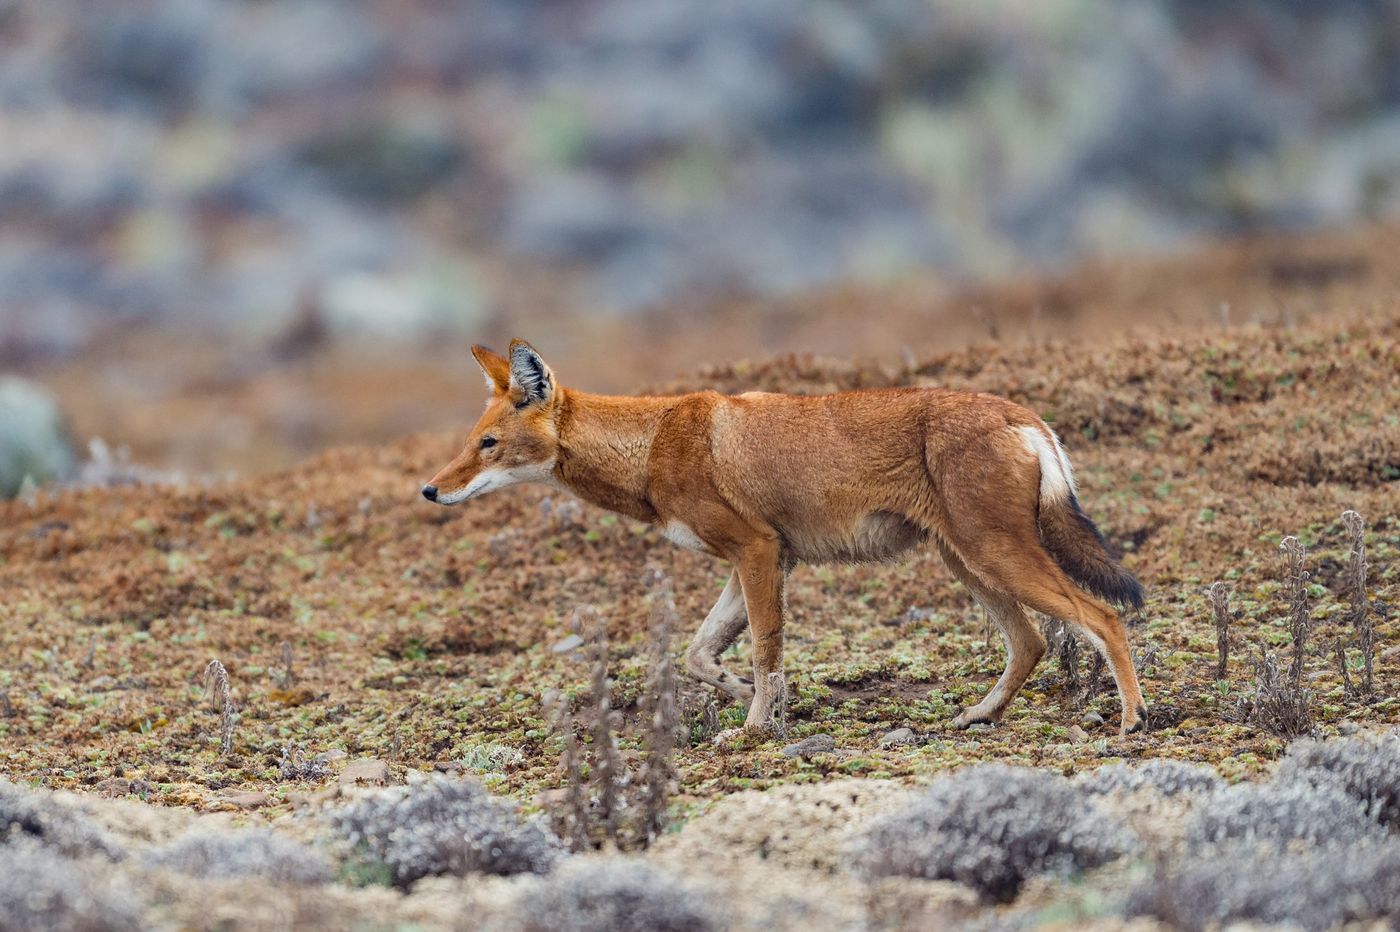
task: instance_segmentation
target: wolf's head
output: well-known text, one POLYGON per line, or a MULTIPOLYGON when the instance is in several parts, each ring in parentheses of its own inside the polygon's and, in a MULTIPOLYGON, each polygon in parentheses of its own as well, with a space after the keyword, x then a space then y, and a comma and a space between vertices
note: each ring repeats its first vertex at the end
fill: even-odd
POLYGON ((512 340, 507 359, 482 346, 474 346, 471 352, 484 373, 491 395, 484 411, 469 435, 465 448, 422 489, 425 498, 443 505, 454 505, 496 490, 524 482, 548 482, 552 478, 558 453, 558 439, 555 421, 560 395, 552 372, 532 346, 521 340, 512 340))

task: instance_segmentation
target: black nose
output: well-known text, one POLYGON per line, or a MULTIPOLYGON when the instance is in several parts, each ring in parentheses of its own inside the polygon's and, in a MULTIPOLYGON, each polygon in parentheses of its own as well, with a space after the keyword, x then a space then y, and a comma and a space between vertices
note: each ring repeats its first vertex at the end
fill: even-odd
POLYGON ((430 485, 423 486, 422 493, 424 498, 430 501, 437 501, 438 490, 437 487, 430 485))

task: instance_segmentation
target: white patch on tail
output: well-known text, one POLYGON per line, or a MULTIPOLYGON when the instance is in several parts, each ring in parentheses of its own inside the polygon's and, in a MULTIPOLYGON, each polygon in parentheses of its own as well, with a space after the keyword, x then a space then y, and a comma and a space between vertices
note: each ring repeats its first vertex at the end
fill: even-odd
POLYGON ((1078 493, 1072 469, 1058 438, 1052 431, 1032 426, 1018 428, 1026 447, 1039 461, 1041 475, 1040 484, 1040 494, 1043 501, 1065 501, 1078 493))

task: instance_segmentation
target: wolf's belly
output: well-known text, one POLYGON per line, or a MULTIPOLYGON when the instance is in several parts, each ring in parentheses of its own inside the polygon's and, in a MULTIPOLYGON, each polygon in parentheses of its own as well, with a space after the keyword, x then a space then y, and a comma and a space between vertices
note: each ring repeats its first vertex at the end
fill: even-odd
POLYGON ((798 561, 810 563, 862 563, 892 561, 929 538, 927 532, 901 515, 891 512, 875 512, 845 526, 826 526, 805 522, 790 522, 780 529, 789 554, 798 561))

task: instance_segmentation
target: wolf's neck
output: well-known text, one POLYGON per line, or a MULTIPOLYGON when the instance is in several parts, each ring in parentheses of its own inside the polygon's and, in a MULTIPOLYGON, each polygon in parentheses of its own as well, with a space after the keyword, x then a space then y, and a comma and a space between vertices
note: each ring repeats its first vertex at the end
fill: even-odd
POLYGON ((585 500, 605 508, 645 521, 655 520, 656 514, 647 498, 648 466, 652 445, 661 421, 677 402, 675 397, 637 398, 592 395, 571 390, 566 392, 558 422, 560 453, 555 472, 563 485, 585 500))

